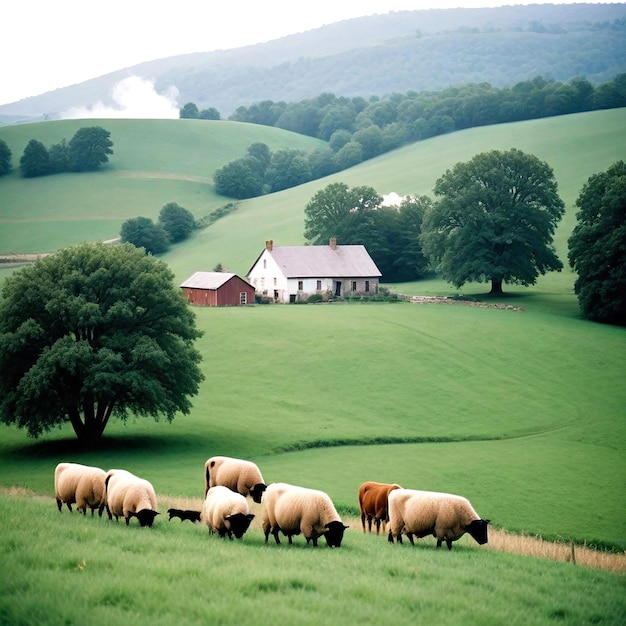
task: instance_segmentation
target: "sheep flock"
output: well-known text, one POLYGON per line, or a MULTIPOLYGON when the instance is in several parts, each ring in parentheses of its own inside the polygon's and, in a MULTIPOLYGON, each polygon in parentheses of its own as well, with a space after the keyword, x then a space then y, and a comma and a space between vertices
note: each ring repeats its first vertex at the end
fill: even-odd
MULTIPOLYGON (((204 500, 200 511, 168 508, 169 520, 199 522, 208 527, 209 533, 223 537, 242 539, 255 516, 250 510, 249 499, 261 506, 261 525, 267 544, 271 534, 276 544, 281 544, 279 534, 286 536, 290 545, 294 536, 301 535, 316 548, 322 536, 329 547, 340 547, 347 527, 343 522, 328 494, 322 491, 282 482, 266 484, 258 466, 250 461, 223 456, 213 456, 204 463, 204 500)), ((360 486, 357 494, 363 531, 371 533, 373 523, 377 534, 388 526, 388 542, 402 543, 403 533, 413 545, 415 537, 435 536, 439 549, 444 541, 450 550, 453 543, 467 532, 480 545, 487 543, 487 527, 491 520, 482 520, 467 499, 459 495, 402 488, 399 484, 367 481, 360 486)), ((123 469, 105 469, 69 462, 60 462, 54 470, 55 500, 60 513, 64 504, 71 513, 73 503, 85 516, 87 507, 101 515, 106 508, 109 520, 123 518, 128 526, 132 517, 136 517, 140 526, 151 527, 159 513, 154 487, 149 481, 123 469)))

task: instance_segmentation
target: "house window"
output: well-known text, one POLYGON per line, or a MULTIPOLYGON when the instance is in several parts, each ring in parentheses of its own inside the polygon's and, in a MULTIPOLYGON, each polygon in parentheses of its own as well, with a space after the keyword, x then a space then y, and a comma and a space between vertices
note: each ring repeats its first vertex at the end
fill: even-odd
POLYGON ((352 281, 351 284, 351 288, 353 292, 357 291, 357 281, 352 281))
POLYGON ((246 305, 247 303, 247 292, 243 291, 245 292, 240 292, 240 304, 242 305, 246 305))
POLYGON ((365 282, 365 292, 369 292, 370 290, 370 282, 371 281, 367 280, 365 282))
POLYGON ((265 259, 263 259, 263 269, 266 269, 267 267, 267 260, 265 259))
POLYGON ((303 290, 303 281, 299 280, 298 283, 298 290, 301 291, 303 290))
POLYGON ((277 286, 277 279, 278 278, 274 277, 274 286, 277 286))
POLYGON ((322 282, 321 280, 317 280, 316 286, 316 290, 319 291, 321 291, 322 287, 322 282))

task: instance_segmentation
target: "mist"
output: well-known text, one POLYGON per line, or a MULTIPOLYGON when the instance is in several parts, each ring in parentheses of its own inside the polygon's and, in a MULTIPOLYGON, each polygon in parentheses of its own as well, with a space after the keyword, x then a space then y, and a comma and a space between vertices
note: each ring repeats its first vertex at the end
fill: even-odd
POLYGON ((179 119, 178 90, 175 86, 168 87, 162 94, 157 93, 153 81, 136 76, 130 76, 115 84, 111 92, 112 105, 106 105, 100 101, 85 107, 74 107, 62 113, 60 118, 67 119, 104 118, 145 119, 179 119))

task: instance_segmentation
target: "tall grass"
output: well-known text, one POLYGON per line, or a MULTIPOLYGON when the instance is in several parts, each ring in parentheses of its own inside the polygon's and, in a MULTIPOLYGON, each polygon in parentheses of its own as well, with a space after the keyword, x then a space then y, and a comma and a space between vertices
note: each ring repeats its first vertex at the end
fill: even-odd
POLYGON ((452 551, 438 550, 426 539, 414 547, 388 544, 385 538, 348 530, 340 549, 306 547, 302 537, 294 538, 294 546, 265 544, 262 533, 254 527, 239 541, 222 540, 209 534, 205 527, 158 517, 152 530, 116 522, 57 511, 52 499, 0 497, 0 549, 5 557, 0 574, 0 620, 4 625, 29 624, 89 623, 93 625, 130 622, 137 624, 284 624, 427 623, 450 624, 542 624, 623 623, 626 607, 622 576, 614 573, 483 549, 465 540, 456 543, 452 551))

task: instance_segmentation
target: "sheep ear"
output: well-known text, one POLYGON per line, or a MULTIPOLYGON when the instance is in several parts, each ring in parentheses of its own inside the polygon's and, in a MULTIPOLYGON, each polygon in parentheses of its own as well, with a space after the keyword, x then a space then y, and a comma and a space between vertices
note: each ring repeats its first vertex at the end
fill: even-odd
POLYGON ((246 516, 251 522, 252 520, 253 518, 254 520, 255 515, 253 514, 249 514, 246 516))

